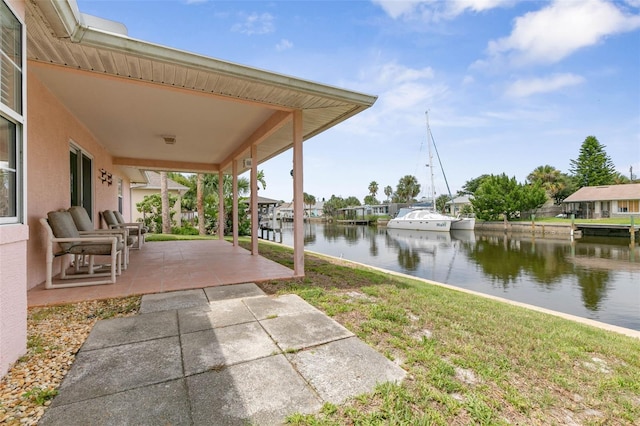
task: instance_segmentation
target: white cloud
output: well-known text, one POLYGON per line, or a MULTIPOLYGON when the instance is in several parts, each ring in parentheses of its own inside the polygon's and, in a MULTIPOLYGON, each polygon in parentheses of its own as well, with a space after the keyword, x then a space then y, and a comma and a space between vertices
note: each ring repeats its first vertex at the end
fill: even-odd
POLYGON ((431 79, 434 77, 434 72, 432 68, 428 67, 420 69, 412 69, 398 64, 394 62, 390 62, 379 67, 376 71, 377 74, 376 79, 379 84, 397 84, 416 81, 416 80, 431 79))
POLYGON ((555 63, 570 55, 577 50, 599 43, 608 36, 634 30, 640 27, 640 16, 626 14, 613 3, 602 0, 593 0, 577 1, 557 0, 548 6, 538 11, 528 13, 516 19, 512 33, 507 37, 489 42, 488 53, 495 59, 506 54, 514 65, 521 65, 533 63, 555 63))
POLYGON ((290 41, 286 39, 281 39, 276 45, 276 50, 278 51, 282 51, 293 48, 293 43, 290 41))
POLYGON ((232 25, 232 31, 240 32, 247 35, 262 34, 267 34, 275 31, 274 18, 271 14, 267 13, 257 14, 259 13, 253 13, 244 17, 244 22, 239 23, 232 25))
POLYGON ((520 98, 539 93, 546 93, 551 92, 570 86, 581 84, 585 81, 584 77, 569 73, 565 73, 563 74, 556 74, 548 77, 542 78, 519 79, 509 85, 506 91, 507 96, 520 98))
POLYGON ((463 78, 462 83, 463 85, 467 85, 472 84, 475 82, 475 78, 471 75, 467 75, 463 78))
POLYGON ((373 4, 378 4, 391 18, 396 19, 402 16, 410 14, 414 12, 416 8, 421 2, 420 0, 372 0, 373 4))
POLYGON ((403 18, 407 20, 418 19, 426 21, 436 21, 442 19, 452 19, 466 12, 481 12, 499 7, 509 6, 515 3, 515 0, 453 0, 445 1, 423 0, 372 0, 373 4, 377 4, 393 19, 403 18))

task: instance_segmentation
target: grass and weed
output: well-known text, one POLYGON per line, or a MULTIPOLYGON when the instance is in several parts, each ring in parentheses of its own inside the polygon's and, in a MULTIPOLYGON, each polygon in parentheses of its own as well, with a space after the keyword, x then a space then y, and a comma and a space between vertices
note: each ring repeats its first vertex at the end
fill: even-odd
POLYGON ((198 235, 180 234, 148 234, 145 238, 145 242, 162 241, 190 240, 205 240, 216 239, 219 237, 216 235, 206 235, 202 236, 198 235))
MULTIPOLYGON (((295 415, 288 418, 289 423, 301 425, 370 424, 640 424, 640 340, 606 331, 527 309, 410 279, 350 265, 339 260, 306 254, 304 279, 262 283, 261 287, 268 293, 295 293, 330 315, 380 352, 401 365, 409 373, 402 385, 382 384, 372 393, 356 398, 341 406, 327 406, 317 415, 295 415)), ((289 248, 261 242, 260 255, 291 267, 292 252, 289 248)))

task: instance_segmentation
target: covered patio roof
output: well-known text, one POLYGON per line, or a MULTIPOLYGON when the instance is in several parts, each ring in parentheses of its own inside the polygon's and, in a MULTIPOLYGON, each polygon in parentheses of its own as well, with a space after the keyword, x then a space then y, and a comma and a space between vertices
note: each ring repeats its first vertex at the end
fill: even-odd
MULTIPOLYGON (((123 25, 82 14, 74 1, 39 0, 27 2, 27 52, 30 69, 47 87, 89 130, 112 155, 114 164, 119 166, 132 182, 146 182, 142 170, 158 170, 215 173, 231 173, 233 161, 251 157, 251 146, 257 147, 254 159, 259 164, 293 147, 293 112, 302 110, 302 140, 307 140, 373 105, 376 97, 219 60, 130 38, 123 25)), ((250 164, 238 161, 238 174, 248 170, 250 164)))

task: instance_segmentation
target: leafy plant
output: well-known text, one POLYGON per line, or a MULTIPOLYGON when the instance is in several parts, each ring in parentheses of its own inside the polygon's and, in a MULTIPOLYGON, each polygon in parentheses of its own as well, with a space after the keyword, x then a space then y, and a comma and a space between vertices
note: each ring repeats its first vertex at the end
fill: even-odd
POLYGON ((58 393, 58 390, 54 389, 44 389, 37 387, 35 387, 30 390, 24 393, 22 396, 34 402, 39 405, 44 405, 46 401, 53 399, 58 393))

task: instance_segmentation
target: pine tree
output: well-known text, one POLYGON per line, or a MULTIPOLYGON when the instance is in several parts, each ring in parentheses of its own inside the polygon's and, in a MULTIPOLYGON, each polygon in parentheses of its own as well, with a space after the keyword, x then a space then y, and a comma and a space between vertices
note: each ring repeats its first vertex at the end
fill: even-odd
POLYGON ((578 187, 604 185, 614 184, 617 173, 612 161, 604 150, 605 146, 601 144, 594 136, 588 136, 584 141, 580 149, 579 157, 575 160, 571 160, 570 172, 572 173, 578 187))

